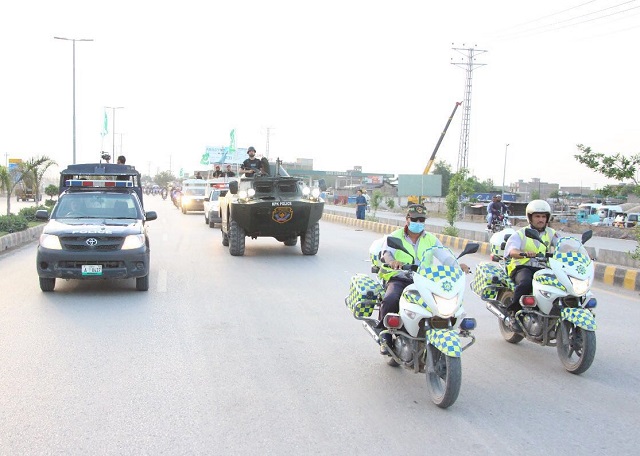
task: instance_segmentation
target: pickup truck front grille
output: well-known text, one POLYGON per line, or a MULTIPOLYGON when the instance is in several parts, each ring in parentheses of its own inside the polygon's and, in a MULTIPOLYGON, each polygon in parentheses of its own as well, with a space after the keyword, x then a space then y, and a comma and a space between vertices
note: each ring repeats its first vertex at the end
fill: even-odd
POLYGON ((86 235, 82 236, 66 236, 60 238, 61 244, 64 250, 73 251, 114 251, 120 249, 123 241, 123 237, 105 236, 89 236, 86 235), (89 240, 95 240, 95 242, 89 240))

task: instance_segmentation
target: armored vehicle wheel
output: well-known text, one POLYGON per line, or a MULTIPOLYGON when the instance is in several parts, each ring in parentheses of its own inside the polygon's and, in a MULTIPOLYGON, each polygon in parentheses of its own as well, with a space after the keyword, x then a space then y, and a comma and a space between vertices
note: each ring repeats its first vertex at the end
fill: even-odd
POLYGON ((284 241, 283 242, 285 246, 295 246, 297 243, 297 237, 289 239, 288 239, 284 241))
POLYGON ((208 224, 210 228, 214 228, 215 226, 215 222, 213 220, 209 219, 208 224))
POLYGON ((225 246, 229 246, 229 238, 228 234, 221 230, 222 232, 222 245, 225 246))
POLYGON ((136 290, 141 291, 148 291, 149 287, 149 275, 145 275, 147 276, 136 278, 136 290))
POLYGON ((205 224, 210 224, 209 220, 209 216, 208 218, 206 211, 205 214, 205 224))
POLYGON ((229 228, 229 240, 230 254, 233 256, 240 256, 244 255, 245 247, 245 232, 243 228, 239 226, 236 221, 231 221, 229 228))
POLYGON ((54 278, 48 278, 40 277, 39 280, 40 287, 43 292, 49 292, 54 291, 56 279, 54 278))
POLYGON ((317 253, 319 245, 319 223, 316 223, 308 228, 304 235, 301 236, 301 250, 304 255, 314 255, 317 253))

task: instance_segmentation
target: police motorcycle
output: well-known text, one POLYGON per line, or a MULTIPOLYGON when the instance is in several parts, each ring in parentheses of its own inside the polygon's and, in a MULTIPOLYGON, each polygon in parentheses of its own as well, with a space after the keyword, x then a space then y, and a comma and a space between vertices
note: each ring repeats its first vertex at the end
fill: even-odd
MULTIPOLYGON (((594 277, 594 265, 583 244, 593 236, 590 230, 582 234, 581 241, 572 237, 561 237, 552 253, 539 254, 530 260, 542 268, 533 275, 533 293, 522 297, 520 301, 522 308, 514 315, 522 331, 516 331, 508 320, 507 309, 513 296, 514 284, 506 272, 507 259, 502 255, 491 255, 495 262, 484 262, 477 266, 471 288, 486 304, 487 309, 498 318, 500 331, 505 341, 516 344, 525 339, 543 346, 555 346, 560 360, 566 370, 574 374, 582 374, 592 365, 596 350, 596 324, 594 310, 598 302, 590 290, 594 277)), ((539 234, 536 230, 526 228, 525 236, 541 242, 539 234)), ((504 250, 507 234, 497 251, 504 250)))
MULTIPOLYGON (((399 313, 389 313, 384 318, 382 331, 377 328, 379 322, 373 315, 379 308, 384 292, 383 284, 378 277, 374 278, 365 274, 357 274, 351 278, 349 295, 344 300, 356 319, 361 320, 364 328, 378 344, 385 344, 390 357, 388 364, 392 366, 401 366, 416 373, 425 373, 430 398, 439 408, 447 408, 456 401, 461 387, 461 353, 476 341, 471 332, 476 326, 475 318, 466 318, 462 303, 466 281, 464 273, 458 264, 451 266, 441 265, 434 255, 434 249, 442 249, 455 258, 448 248, 435 246, 425 252, 418 266, 405 264, 405 269, 412 271, 413 283, 405 288, 399 303, 399 313), (386 333, 392 336, 391 346, 386 345, 383 338, 386 333), (461 338, 470 338, 463 346, 461 338)), ((371 271, 375 273, 387 265, 381 263, 380 252, 383 243, 382 239, 373 243, 369 251, 372 262, 371 271)), ((398 239, 389 237, 387 241, 390 247, 401 250, 413 257, 398 239)), ((477 252, 479 244, 470 242, 458 257, 477 252)))

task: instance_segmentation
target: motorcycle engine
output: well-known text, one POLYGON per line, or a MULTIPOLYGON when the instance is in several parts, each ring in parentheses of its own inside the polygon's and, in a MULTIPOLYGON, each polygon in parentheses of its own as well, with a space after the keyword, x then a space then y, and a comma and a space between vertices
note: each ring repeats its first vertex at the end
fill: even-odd
POLYGON ((526 330, 530 335, 537 338, 542 335, 542 325, 538 316, 536 315, 528 315, 523 316, 523 323, 526 330))
POLYGON ((413 361, 413 348, 411 342, 408 343, 408 341, 401 337, 397 337, 395 345, 396 352, 403 361, 408 362, 413 361))

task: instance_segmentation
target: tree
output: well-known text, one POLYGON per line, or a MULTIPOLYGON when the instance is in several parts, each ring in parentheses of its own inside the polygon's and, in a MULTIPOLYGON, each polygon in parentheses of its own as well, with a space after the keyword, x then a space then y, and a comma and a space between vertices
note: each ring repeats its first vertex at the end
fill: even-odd
POLYGON ((636 174, 637 169, 640 165, 640 153, 627 157, 619 153, 612 155, 606 155, 602 153, 593 152, 590 147, 579 144, 576 146, 581 153, 574 155, 577 161, 591 169, 603 175, 608 178, 615 179, 619 181, 629 180, 633 182, 636 193, 640 194, 640 183, 637 179, 636 174))
POLYGON ((383 199, 383 195, 381 191, 379 190, 375 190, 372 195, 370 202, 370 204, 374 211, 373 214, 374 219, 376 217, 376 213, 383 199))
POLYGON ((11 195, 16 186, 20 183, 27 177, 34 179, 35 173, 34 169, 43 166, 46 162, 51 160, 47 157, 42 157, 35 159, 31 159, 26 162, 21 163, 16 169, 12 170, 7 169, 6 167, 0 166, 0 187, 6 191, 7 207, 6 215, 11 215, 10 205, 11 199, 11 195))
POLYGON ((162 171, 155 176, 153 180, 155 183, 161 187, 165 187, 170 183, 177 180, 177 178, 169 171, 162 171))
POLYGON ((58 163, 46 156, 35 157, 28 160, 21 165, 25 170, 24 172, 26 175, 24 179, 26 181, 28 180, 34 191, 35 200, 37 203, 40 199, 40 186, 44 175, 48 168, 58 163))
POLYGON ((433 175, 442 175, 442 195, 448 194, 450 183, 452 176, 452 171, 450 165, 443 161, 439 161, 434 164, 434 168, 433 175))
POLYGON ((464 168, 452 175, 449 187, 449 190, 445 200, 445 205, 447 210, 446 219, 449 224, 443 232, 448 235, 457 236, 458 232, 457 228, 455 228, 454 223, 459 213, 459 203, 462 195, 472 193, 473 191, 474 179, 467 177, 468 169, 464 168))
POLYGON ((53 184, 51 184, 47 186, 44 191, 46 195, 50 197, 50 199, 51 199, 59 193, 59 187, 53 184))

